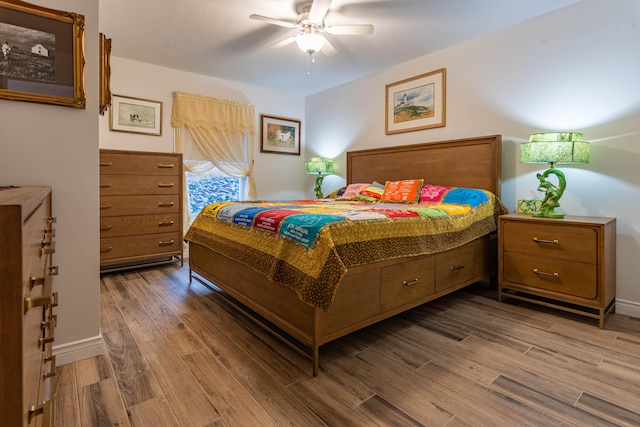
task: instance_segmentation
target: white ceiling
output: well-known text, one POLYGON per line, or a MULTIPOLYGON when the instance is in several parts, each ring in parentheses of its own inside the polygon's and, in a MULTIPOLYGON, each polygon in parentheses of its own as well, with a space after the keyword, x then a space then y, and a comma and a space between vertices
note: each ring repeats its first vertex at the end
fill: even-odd
POLYGON ((329 35, 325 36, 339 53, 329 57, 317 52, 308 76, 308 55, 299 50, 294 43, 280 49, 269 49, 272 45, 294 34, 295 30, 250 19, 249 14, 259 14, 281 20, 295 21, 299 8, 310 0, 100 0, 99 5, 99 30, 112 40, 112 55, 204 75, 305 95, 312 94, 362 77, 406 61, 567 6, 581 0, 333 0, 324 22, 328 25, 374 24, 374 35, 329 35))

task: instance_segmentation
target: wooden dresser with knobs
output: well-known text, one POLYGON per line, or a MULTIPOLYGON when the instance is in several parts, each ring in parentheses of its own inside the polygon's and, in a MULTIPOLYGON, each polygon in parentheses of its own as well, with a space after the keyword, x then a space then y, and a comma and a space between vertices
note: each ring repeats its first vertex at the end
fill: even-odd
POLYGON ((182 197, 182 155, 177 153, 167 153, 114 150, 100 150, 100 258, 101 272, 108 272, 143 266, 164 264, 179 261, 183 264, 182 220, 183 212, 182 197))
POLYGON ((612 218, 569 216, 559 219, 538 217, 522 214, 501 215, 498 221, 499 243, 499 301, 514 298, 597 319, 599 327, 603 328, 606 314, 615 308, 616 278, 616 220, 612 218))
POLYGON ((55 418, 54 402, 51 398, 50 378, 55 375, 56 365, 52 350, 57 317, 53 312, 58 303, 58 295, 53 290, 53 276, 58 275, 58 267, 52 264, 52 255, 55 251, 55 220, 52 216, 51 187, 20 187, 10 188, 0 187, 0 417, 2 426, 53 426, 55 418))

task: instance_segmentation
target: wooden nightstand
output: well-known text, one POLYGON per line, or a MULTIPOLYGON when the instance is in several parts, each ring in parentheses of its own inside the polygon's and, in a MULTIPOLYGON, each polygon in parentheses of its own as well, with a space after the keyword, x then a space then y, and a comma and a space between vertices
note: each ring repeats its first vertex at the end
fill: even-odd
POLYGON ((566 216, 562 219, 544 218, 521 214, 508 214, 498 217, 498 259, 499 301, 514 298, 598 319, 600 328, 604 328, 604 318, 615 306, 616 272, 616 218, 566 216))

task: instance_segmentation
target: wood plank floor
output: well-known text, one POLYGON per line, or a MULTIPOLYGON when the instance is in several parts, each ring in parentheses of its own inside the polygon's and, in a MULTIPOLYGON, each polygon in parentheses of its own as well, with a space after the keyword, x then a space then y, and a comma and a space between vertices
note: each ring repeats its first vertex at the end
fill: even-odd
POLYGON ((487 284, 478 284, 322 346, 319 377, 310 377, 310 361, 256 326, 221 297, 195 281, 189 286, 187 265, 182 268, 171 266, 103 276, 101 282, 101 324, 106 352, 101 356, 58 367, 53 386, 58 427, 99 426, 435 426, 640 426, 640 320, 611 313, 601 331, 592 320, 573 319, 536 307, 497 302, 494 290, 487 284))

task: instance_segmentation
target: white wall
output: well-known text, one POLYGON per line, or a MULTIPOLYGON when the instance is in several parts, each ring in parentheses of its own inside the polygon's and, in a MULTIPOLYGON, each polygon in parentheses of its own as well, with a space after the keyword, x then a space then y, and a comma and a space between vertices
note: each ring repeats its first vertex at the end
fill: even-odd
POLYGON ((586 166, 562 166, 569 183, 560 204, 567 214, 617 217, 617 311, 640 317, 640 288, 637 277, 640 254, 640 172, 640 147, 638 143, 640 116, 640 3, 636 0, 585 0, 561 10, 408 62, 360 80, 306 98, 307 155, 321 154, 338 159, 338 176, 327 177, 323 188, 325 193, 344 184, 345 152, 349 150, 494 134, 503 134, 501 197, 510 209, 515 209, 517 198, 532 198, 538 183, 534 173, 545 169, 544 165, 519 164, 519 146, 533 132, 556 130, 571 130, 584 133, 585 139, 591 142, 591 162, 586 166), (384 132, 385 85, 440 68, 447 68, 447 127, 387 136, 384 132))
POLYGON ((99 315, 98 170, 96 166, 98 153, 98 0, 50 0, 34 2, 45 7, 82 14, 85 18, 85 60, 87 108, 81 109, 52 105, 0 100, 0 115, 2 122, 0 129, 0 185, 44 185, 53 187, 53 213, 57 217, 56 232, 56 251, 52 258, 59 267, 59 276, 54 278, 54 287, 59 292, 58 325, 55 332, 54 353, 58 355, 57 363, 62 364, 69 360, 92 356, 101 352, 101 341, 99 335, 99 315))
MULTIPOLYGON (((172 92, 179 91, 255 104, 256 114, 255 158, 255 172, 259 199, 291 199, 302 198, 312 179, 307 180, 304 174, 305 150, 305 140, 301 136, 301 156, 266 153, 260 153, 260 114, 298 119, 302 121, 301 134, 304 135, 305 124, 304 97, 220 79, 125 59, 113 56, 111 63, 112 68, 111 89, 113 94, 157 101, 161 101, 163 106, 162 136, 153 136, 109 131, 110 109, 100 120, 100 148, 148 151, 174 151, 174 133, 171 124, 172 92)), ((120 40, 113 40, 114 50, 120 40)))

